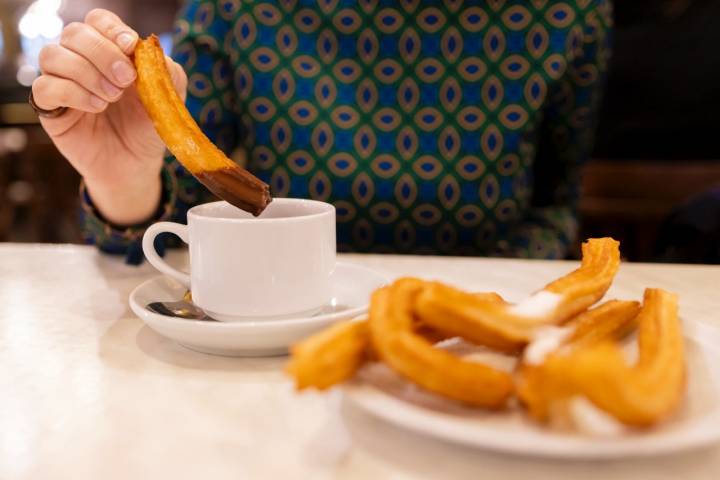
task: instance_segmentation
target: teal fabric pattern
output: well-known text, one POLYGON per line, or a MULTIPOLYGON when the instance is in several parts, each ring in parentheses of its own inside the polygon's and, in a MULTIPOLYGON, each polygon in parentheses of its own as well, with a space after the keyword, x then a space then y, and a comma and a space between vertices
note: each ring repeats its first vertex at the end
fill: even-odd
MULTIPOLYGON (((339 0, 291 1, 196 0, 188 2, 179 15, 175 32, 174 58, 186 69, 189 79, 187 106, 207 136, 270 185, 274 196, 305 197, 331 202, 337 209, 339 251, 563 258, 576 238, 579 170, 592 148, 594 124, 610 51, 611 5, 606 1, 344 1, 339 0)), ((181 221, 189 206, 208 199, 207 192, 169 156, 165 185, 173 217, 181 221)), ((120 253, 137 239, 113 237, 98 221, 87 229, 89 241, 104 245, 112 243, 120 253)), ((93 219, 92 207, 87 207, 85 216, 93 219)))

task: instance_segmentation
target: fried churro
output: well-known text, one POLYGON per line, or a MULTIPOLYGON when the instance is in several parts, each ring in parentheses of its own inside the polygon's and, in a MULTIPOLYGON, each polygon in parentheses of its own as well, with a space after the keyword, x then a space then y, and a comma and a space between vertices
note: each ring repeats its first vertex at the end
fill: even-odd
MULTIPOLYGON (((568 404, 573 398, 580 397, 586 399, 596 407, 628 426, 646 427, 661 421, 674 412, 682 400, 685 389, 685 367, 684 344, 678 314, 678 301, 676 295, 659 289, 646 289, 643 305, 638 317, 638 361, 633 365, 628 364, 618 344, 612 341, 602 341, 588 345, 579 345, 550 354, 541 365, 523 370, 518 385, 518 394, 532 416, 542 422, 552 421, 553 417, 565 415, 568 404)), ((592 337, 583 335, 581 343, 592 337)))
POLYGON ((575 428, 605 434, 622 432, 628 427, 646 427, 664 420, 678 408, 685 391, 685 357, 676 295, 657 289, 646 289, 643 302, 612 300, 591 308, 607 291, 618 269, 620 259, 618 243, 611 239, 591 239, 583 245, 583 258, 580 268, 553 282, 520 304, 511 305, 494 293, 472 294, 444 284, 405 277, 372 294, 368 319, 336 326, 304 341, 292 349, 292 358, 287 369, 299 389, 310 387, 324 389, 350 378, 365 362, 380 361, 413 384, 443 397, 473 406, 495 409, 505 407, 514 393, 531 416, 539 422, 559 424, 573 422, 575 428), (436 342, 455 337, 495 350, 518 353, 517 369, 512 375, 436 342), (627 363, 618 343, 637 329, 639 358, 634 364, 627 363))
POLYGON ((136 84, 139 97, 161 138, 182 165, 215 195, 237 207, 258 216, 271 201, 269 186, 231 160, 204 135, 184 105, 175 89, 166 64, 165 56, 155 35, 139 40, 133 56, 138 75, 136 84))
POLYGON ((423 323, 443 333, 461 336, 469 341, 503 351, 519 351, 532 340, 535 331, 539 326, 561 324, 585 310, 602 298, 609 287, 619 267, 620 259, 618 242, 609 238, 589 239, 583 246, 583 258, 580 268, 553 282, 524 301, 516 305, 486 301, 474 297, 470 294, 435 281, 418 297, 417 312, 423 323))
MULTIPOLYGON (((324 390, 349 378, 367 361, 376 358, 370 338, 367 318, 339 323, 293 346, 291 350, 291 358, 286 368, 286 373, 293 377, 297 389, 313 388, 324 390)), ((433 344, 446 340, 448 336, 441 333, 416 321, 412 327, 418 335, 433 344)), ((502 302, 502 298, 497 293, 475 293, 476 297, 484 300, 502 302)))
POLYGON ((435 347, 426 339, 416 333, 413 328, 415 321, 414 305, 417 297, 428 284, 419 279, 406 278, 397 281, 391 286, 376 291, 372 297, 369 321, 371 337, 374 348, 382 361, 406 379, 430 391, 466 404, 490 408, 500 408, 504 406, 513 390, 512 378, 509 374, 480 363, 465 360, 451 353, 435 347))

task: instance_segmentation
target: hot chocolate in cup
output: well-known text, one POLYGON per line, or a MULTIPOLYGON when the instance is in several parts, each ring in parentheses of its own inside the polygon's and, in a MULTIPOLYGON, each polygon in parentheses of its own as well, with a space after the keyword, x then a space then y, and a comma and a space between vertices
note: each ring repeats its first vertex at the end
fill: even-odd
POLYGON ((188 225, 162 221, 149 227, 143 239, 143 250, 150 263, 161 272, 178 281, 191 290, 194 303, 219 321, 235 321, 286 318, 309 315, 319 310, 331 300, 331 278, 336 261, 335 210, 331 204, 312 200, 279 198, 272 201, 260 216, 255 217, 223 201, 199 205, 188 211, 188 225), (174 233, 189 245, 190 274, 184 273, 168 265, 158 254, 154 247, 155 237, 164 232, 174 233))

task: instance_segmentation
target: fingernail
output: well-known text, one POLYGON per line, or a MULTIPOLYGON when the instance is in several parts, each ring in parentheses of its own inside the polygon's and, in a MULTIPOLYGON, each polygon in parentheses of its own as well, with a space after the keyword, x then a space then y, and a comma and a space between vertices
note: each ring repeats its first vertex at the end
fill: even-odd
POLYGON ((120 48, 124 51, 129 49, 133 43, 135 39, 134 35, 129 33, 125 32, 117 35, 116 41, 120 48))
POLYGON ((134 69, 128 63, 121 61, 117 61, 111 67, 114 75, 119 82, 124 85, 131 83, 135 78, 136 74, 134 69))
POLYGON ((103 110, 108 104, 109 103, 99 97, 92 95, 91 94, 90 101, 91 105, 98 110, 103 110))
POLYGON ((100 81, 101 86, 104 91, 110 98, 114 98, 120 94, 122 90, 113 84, 103 77, 100 81))

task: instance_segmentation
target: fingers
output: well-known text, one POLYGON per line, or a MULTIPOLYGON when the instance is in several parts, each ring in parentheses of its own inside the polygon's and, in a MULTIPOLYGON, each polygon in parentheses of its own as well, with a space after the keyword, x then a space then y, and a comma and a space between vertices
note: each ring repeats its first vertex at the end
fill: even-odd
POLYGON ((33 97, 37 105, 41 108, 51 110, 59 107, 66 106, 78 110, 91 113, 98 113, 104 111, 109 103, 102 98, 95 95, 74 81, 48 74, 44 74, 36 79, 32 84, 33 97))
POLYGON ((86 59, 115 86, 122 88, 129 86, 136 79, 136 72, 129 58, 119 46, 111 41, 90 25, 81 23, 70 23, 63 31, 60 41, 60 45, 78 54, 86 59))
POLYGON ((131 28, 124 23, 118 16, 111 12, 103 9, 93 9, 85 16, 85 23, 93 28, 106 38, 117 45, 126 56, 130 54, 134 51, 138 38, 138 34, 131 28))
POLYGON ((95 9, 86 14, 85 23, 71 23, 63 30, 59 45, 49 45, 40 52, 40 65, 43 75, 33 83, 33 96, 39 107, 51 109, 60 106, 65 106, 87 112, 102 112, 107 106, 108 102, 116 101, 121 98, 123 90, 132 85, 136 77, 135 69, 128 55, 134 51, 139 35, 124 23, 118 16, 106 10, 95 9))
MULTIPOLYGON (((112 83, 92 64, 82 56, 59 45, 49 45, 40 52, 39 62, 42 73, 75 81, 81 86, 95 95, 109 102, 119 99, 123 90, 112 83)), ((51 103, 52 98, 42 99, 51 103)))
MULTIPOLYGON (((40 52, 40 66, 43 74, 33 85, 33 95, 38 106, 48 109, 65 106, 87 112, 102 112, 109 102, 114 102, 120 99, 124 90, 132 85, 137 75, 134 67, 128 55, 134 51, 138 40, 138 34, 124 23, 118 16, 106 10, 96 9, 88 12, 84 23, 72 23, 63 30, 59 45, 49 45, 40 52)), ((167 64, 177 91, 183 100, 186 96, 187 84, 187 77, 181 66, 166 57, 167 64)))
MULTIPOLYGON (((85 112, 96 113, 104 111, 107 104, 118 100, 121 96, 123 91, 112 84, 87 60, 77 54, 57 45, 47 47, 41 52, 40 63, 43 75, 33 82, 33 96, 36 103, 39 107, 50 110, 60 106, 65 106, 85 112)), ((187 77, 181 66, 168 57, 165 58, 176 90, 182 99, 185 100, 187 87, 187 77)))

